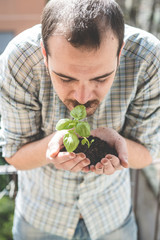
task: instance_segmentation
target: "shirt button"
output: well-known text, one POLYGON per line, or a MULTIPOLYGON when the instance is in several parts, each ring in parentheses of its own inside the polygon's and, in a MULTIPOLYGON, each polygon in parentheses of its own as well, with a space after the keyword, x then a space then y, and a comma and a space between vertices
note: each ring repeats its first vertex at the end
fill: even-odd
POLYGON ((67 231, 69 235, 73 235, 75 230, 71 228, 68 228, 67 231))
POLYGON ((79 198, 78 202, 80 205, 84 202, 80 199, 79 198))
POLYGON ((83 184, 82 182, 80 185, 80 188, 84 188, 85 186, 84 182, 83 184))

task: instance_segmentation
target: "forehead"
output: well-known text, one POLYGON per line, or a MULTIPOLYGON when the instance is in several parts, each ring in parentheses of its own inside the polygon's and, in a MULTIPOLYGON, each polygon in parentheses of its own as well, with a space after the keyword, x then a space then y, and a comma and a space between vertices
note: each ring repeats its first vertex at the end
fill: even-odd
POLYGON ((54 66, 59 64, 59 65, 63 66, 64 65, 74 65, 85 68, 104 65, 105 64, 109 69, 109 65, 113 65, 112 64, 115 60, 117 58, 118 40, 112 32, 111 30, 107 35, 108 36, 104 37, 98 49, 88 49, 84 47, 78 48, 77 48, 73 46, 66 40, 64 36, 56 35, 51 36, 48 41, 49 55, 50 60, 54 66))

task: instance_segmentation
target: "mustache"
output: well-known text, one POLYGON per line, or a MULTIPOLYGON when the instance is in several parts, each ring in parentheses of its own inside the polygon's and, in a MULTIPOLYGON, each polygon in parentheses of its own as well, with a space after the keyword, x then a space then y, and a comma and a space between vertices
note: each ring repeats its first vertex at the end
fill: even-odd
MULTIPOLYGON (((83 104, 86 108, 93 107, 99 105, 99 101, 95 99, 95 100, 88 101, 87 103, 83 104)), ((75 107, 78 105, 82 105, 82 104, 75 100, 69 99, 65 101, 66 106, 68 102, 69 103, 73 103, 71 104, 75 107)))

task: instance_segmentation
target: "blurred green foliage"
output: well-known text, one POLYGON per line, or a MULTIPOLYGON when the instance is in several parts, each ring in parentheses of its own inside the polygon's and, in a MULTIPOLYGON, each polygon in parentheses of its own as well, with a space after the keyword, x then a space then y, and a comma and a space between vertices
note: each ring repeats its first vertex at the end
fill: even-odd
MULTIPOLYGON (((15 202, 14 204, 14 199, 11 199, 7 196, 5 196, 0 199, 0 240, 12 240, 12 228, 13 222, 14 208, 15 202)), ((0 175, 0 193, 4 188, 5 190, 6 185, 9 183, 10 179, 9 175, 0 175)), ((0 165, 2 165, 7 164, 5 160, 3 159, 1 155, 1 150, 0 152, 0 165)))
POLYGON ((14 205, 14 200, 10 199, 9 197, 5 196, 0 201, 0 240, 12 240, 12 229, 13 221, 14 205))
MULTIPOLYGON (((8 183, 9 179, 9 176, 7 175, 0 175, 0 191, 2 191, 8 183)), ((7 164, 5 160, 3 159, 1 155, 1 150, 0 152, 0 165, 2 165, 7 164)))

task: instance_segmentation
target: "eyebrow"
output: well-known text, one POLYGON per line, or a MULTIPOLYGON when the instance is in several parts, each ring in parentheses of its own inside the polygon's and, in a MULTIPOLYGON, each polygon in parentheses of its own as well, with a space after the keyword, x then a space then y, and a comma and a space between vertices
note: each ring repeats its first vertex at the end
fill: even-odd
MULTIPOLYGON (((53 72, 57 75, 64 78, 72 80, 79 80, 75 78, 67 75, 61 74, 63 73, 59 73, 57 72, 52 70, 52 72, 53 72)), ((98 76, 94 78, 90 79, 91 80, 96 80, 110 76, 115 70, 112 71, 108 73, 106 73, 100 76, 98 76)))

